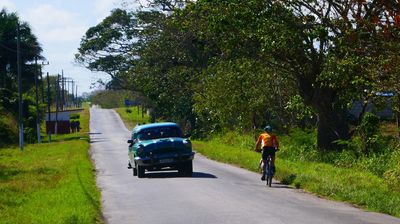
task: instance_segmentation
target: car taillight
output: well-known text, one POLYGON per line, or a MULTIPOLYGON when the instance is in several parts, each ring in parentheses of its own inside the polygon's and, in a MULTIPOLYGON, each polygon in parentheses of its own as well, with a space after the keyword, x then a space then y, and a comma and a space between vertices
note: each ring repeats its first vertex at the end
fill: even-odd
POLYGON ((184 138, 183 143, 187 148, 191 148, 192 146, 191 141, 189 139, 185 139, 184 138))

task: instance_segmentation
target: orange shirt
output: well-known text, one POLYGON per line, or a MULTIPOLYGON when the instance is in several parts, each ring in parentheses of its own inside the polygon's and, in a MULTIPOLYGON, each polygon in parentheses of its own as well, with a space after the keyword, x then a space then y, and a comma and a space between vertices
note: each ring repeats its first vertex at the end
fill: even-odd
POLYGON ((261 148, 266 147, 279 147, 279 144, 276 136, 272 134, 267 133, 263 133, 259 136, 258 141, 259 142, 261 142, 261 148))

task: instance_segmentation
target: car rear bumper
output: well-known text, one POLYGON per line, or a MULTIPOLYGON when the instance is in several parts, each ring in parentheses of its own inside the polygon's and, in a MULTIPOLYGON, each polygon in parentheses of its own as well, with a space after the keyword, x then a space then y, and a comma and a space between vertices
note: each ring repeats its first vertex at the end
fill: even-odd
POLYGON ((189 153, 185 153, 170 155, 163 155, 147 157, 135 157, 135 163, 139 165, 139 166, 150 167, 158 168, 169 167, 173 167, 183 163, 185 163, 193 160, 195 154, 196 153, 193 152, 189 153))

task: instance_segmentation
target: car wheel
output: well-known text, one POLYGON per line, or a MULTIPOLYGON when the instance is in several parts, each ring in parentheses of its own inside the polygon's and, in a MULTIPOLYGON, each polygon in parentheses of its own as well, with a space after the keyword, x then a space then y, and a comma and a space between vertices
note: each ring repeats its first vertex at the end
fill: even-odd
POLYGON ((138 178, 143 178, 145 175, 145 168, 142 166, 137 165, 137 174, 138 178))
POLYGON ((181 175, 191 177, 193 174, 193 165, 192 161, 188 162, 187 162, 183 164, 182 164, 178 171, 181 175))
POLYGON ((186 172, 185 172, 187 176, 190 176, 190 178, 193 174, 193 163, 191 160, 186 166, 186 172))
POLYGON ((136 166, 134 167, 133 168, 133 176, 137 176, 138 174, 136 166))

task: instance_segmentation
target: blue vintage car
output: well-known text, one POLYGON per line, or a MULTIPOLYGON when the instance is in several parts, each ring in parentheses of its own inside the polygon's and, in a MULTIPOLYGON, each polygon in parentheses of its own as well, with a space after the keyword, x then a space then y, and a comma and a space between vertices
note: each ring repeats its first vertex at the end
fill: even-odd
POLYGON ((178 170, 179 173, 185 176, 192 176, 193 172, 193 159, 195 154, 192 150, 191 141, 187 138, 190 136, 183 136, 182 130, 176 123, 168 122, 161 123, 155 123, 136 126, 132 131, 131 139, 127 141, 130 144, 128 153, 129 157, 129 162, 128 167, 133 169, 133 175, 141 178, 145 176, 145 171, 156 171, 172 169, 173 170, 178 170))

